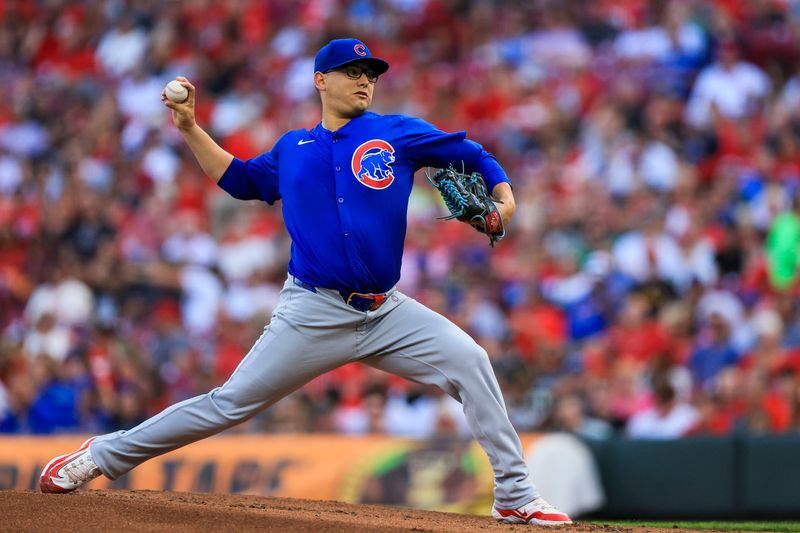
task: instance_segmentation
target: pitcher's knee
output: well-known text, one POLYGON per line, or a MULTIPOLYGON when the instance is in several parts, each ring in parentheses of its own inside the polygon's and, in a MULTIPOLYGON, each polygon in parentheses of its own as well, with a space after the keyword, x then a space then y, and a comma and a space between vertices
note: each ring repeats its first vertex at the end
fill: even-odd
POLYGON ((210 401, 216 409, 217 413, 229 424, 235 424, 245 421, 258 411, 258 407, 248 402, 241 401, 243 400, 227 393, 218 387, 207 394, 210 401))
POLYGON ((490 366, 490 360, 487 351, 475 342, 472 342, 465 345, 460 356, 460 363, 464 364, 476 369, 481 367, 490 366))

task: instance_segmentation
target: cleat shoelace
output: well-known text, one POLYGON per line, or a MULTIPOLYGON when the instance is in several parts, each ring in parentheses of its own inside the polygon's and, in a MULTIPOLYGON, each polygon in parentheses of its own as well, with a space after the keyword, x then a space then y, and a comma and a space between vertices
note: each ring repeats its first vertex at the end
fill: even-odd
POLYGON ((69 478, 70 482, 78 484, 82 484, 99 476, 100 472, 98 468, 87 453, 69 464, 63 469, 63 473, 69 478))
POLYGON ((539 511, 547 513, 561 513, 555 507, 548 502, 542 498, 538 498, 531 503, 534 503, 539 511))

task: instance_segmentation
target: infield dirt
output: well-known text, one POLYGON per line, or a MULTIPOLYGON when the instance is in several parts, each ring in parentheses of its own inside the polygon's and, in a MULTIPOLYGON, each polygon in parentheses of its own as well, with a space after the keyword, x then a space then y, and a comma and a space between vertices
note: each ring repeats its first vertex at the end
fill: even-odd
POLYGON ((555 528, 535 528, 531 526, 500 524, 488 516, 475 516, 372 505, 357 505, 338 502, 237 495, 205 494, 147 491, 102 490, 98 491, 80 491, 64 495, 48 495, 30 491, 0 491, 0 531, 26 532, 41 531, 68 532, 197 532, 204 531, 238 532, 249 531, 272 532, 399 532, 403 531, 509 533, 528 531, 591 532, 619 533, 626 532, 675 532, 676 529, 623 527, 583 523, 555 528))

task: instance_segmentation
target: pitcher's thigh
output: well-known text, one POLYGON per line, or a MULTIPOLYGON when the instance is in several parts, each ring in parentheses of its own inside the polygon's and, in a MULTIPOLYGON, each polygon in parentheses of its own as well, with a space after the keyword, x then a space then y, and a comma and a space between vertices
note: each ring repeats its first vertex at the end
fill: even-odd
POLYGON ((466 387, 488 386, 495 393, 497 386, 487 352, 465 332, 447 318, 412 299, 408 298, 370 330, 365 343, 369 350, 362 349, 362 353, 371 353, 362 362, 374 367, 418 382, 436 385, 461 402, 459 391, 466 387))
POLYGON ((353 349, 346 350, 344 339, 337 339, 336 332, 331 331, 323 337, 307 335, 278 317, 266 329, 226 382, 218 389, 213 392, 213 399, 223 411, 249 411, 270 405, 292 392, 314 378, 345 363, 352 357, 353 349))

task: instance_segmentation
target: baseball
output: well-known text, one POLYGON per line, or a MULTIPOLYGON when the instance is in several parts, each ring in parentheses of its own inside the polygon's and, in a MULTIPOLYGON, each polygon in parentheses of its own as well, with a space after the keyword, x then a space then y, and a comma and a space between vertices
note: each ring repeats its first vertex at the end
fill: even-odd
POLYGON ((181 103, 185 101, 188 97, 188 92, 187 88, 182 85, 178 80, 174 80, 169 82, 166 86, 165 91, 166 97, 173 102, 177 103, 181 103))

